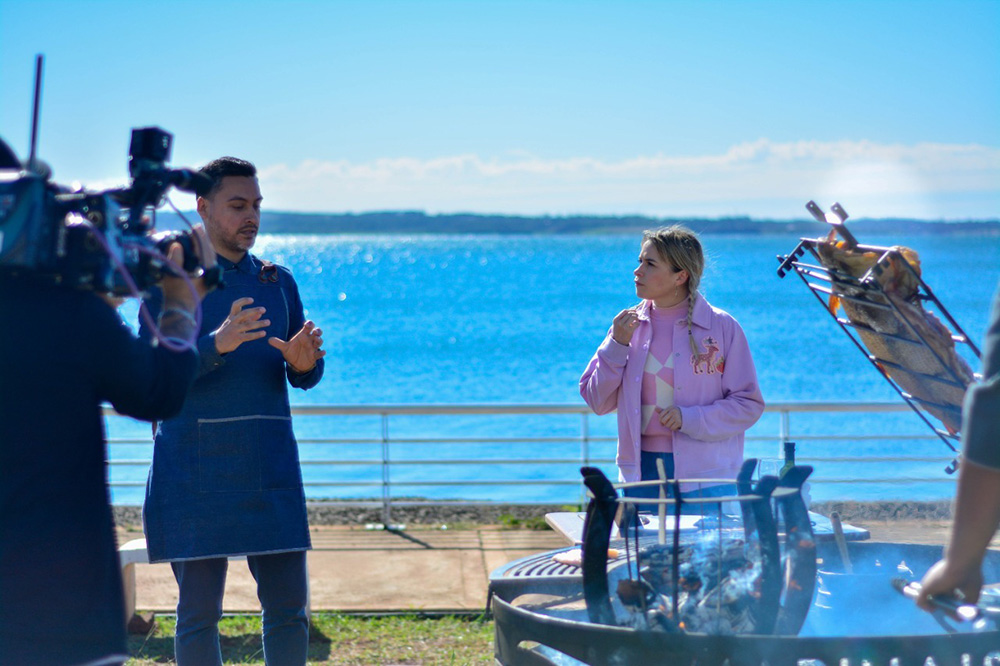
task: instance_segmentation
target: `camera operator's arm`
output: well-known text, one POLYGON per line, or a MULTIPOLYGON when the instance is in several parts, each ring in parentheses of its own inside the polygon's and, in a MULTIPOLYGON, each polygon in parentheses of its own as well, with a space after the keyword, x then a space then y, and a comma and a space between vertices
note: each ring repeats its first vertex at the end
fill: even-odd
MULTIPOLYGON (((151 289, 143 302, 152 319, 157 322, 163 335, 187 340, 191 338, 194 327, 194 308, 190 302, 191 292, 182 278, 165 277, 160 286, 151 289), (184 313, 191 314, 191 318, 186 317, 184 313)), ((196 343, 199 359, 197 378, 222 365, 224 362, 215 347, 214 332, 198 337, 196 343)), ((216 254, 202 225, 196 225, 193 230, 201 265, 210 268, 216 265, 216 254)), ((144 317, 140 317, 139 338, 150 344, 154 339, 154 332, 144 317)), ((201 297, 207 291, 202 285, 199 289, 201 297)), ((198 279, 196 286, 203 283, 198 279)))
MULTIPOLYGON (((189 282, 180 277, 166 275, 161 282, 163 297, 162 309, 159 314, 159 328, 164 336, 181 340, 187 340, 197 333, 195 329, 195 313, 201 301, 209 290, 205 285, 203 278, 196 278, 193 282, 196 293, 192 293, 189 282)), ((216 255, 203 227, 199 226, 194 229, 194 238, 199 257, 199 264, 209 269, 216 264, 216 255)), ((178 265, 183 265, 183 251, 179 243, 173 243, 168 250, 168 259, 178 265)))
MULTIPOLYGON (((102 304, 90 318, 94 325, 90 332, 95 340, 85 359, 94 366, 94 375, 98 377, 99 398, 110 401, 119 413, 147 420, 170 418, 179 411, 197 369, 197 353, 193 350, 175 352, 162 345, 151 346, 148 341, 136 339, 113 310, 102 304)), ((207 290, 201 277, 194 279, 195 293, 181 277, 166 277, 162 285, 165 307, 161 316, 161 330, 167 337, 188 338, 193 330, 194 312, 207 290)), ((195 236, 202 265, 209 267, 214 264, 214 250, 203 231, 195 236)), ((178 244, 170 248, 169 259, 182 265, 182 250, 178 244)))

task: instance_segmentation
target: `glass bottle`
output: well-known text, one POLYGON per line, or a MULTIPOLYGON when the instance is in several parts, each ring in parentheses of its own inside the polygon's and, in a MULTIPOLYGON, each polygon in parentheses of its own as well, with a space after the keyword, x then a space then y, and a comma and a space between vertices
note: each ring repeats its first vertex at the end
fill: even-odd
POLYGON ((784 463, 778 474, 779 478, 783 477, 795 464, 795 442, 787 441, 783 443, 784 449, 784 463))

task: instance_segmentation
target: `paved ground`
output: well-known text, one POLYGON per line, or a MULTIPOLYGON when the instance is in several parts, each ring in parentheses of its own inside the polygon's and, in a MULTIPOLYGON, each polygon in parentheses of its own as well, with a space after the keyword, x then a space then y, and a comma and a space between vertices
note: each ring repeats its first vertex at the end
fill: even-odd
MULTIPOLYGON (((373 611, 386 610, 479 610, 485 608, 489 572, 514 559, 568 545, 556 533, 549 531, 509 530, 489 526, 472 529, 444 530, 427 527, 416 527, 399 532, 340 526, 319 526, 312 529, 313 549, 308 555, 312 608, 317 610, 373 611)), ((178 591, 168 564, 152 564, 136 566, 137 606, 138 610, 173 611, 176 605, 178 591)), ((224 605, 226 611, 246 610, 259 611, 254 582, 244 561, 231 561, 224 605)), ((122 533, 122 539, 136 538, 142 534, 122 533)))
MULTIPOLYGON (((490 572, 515 559, 568 545, 557 533, 551 531, 511 530, 492 526, 447 530, 425 526, 414 526, 400 533, 345 526, 318 526, 313 528, 314 550, 309 553, 309 563, 312 606, 314 610, 367 611, 396 610, 478 610, 484 608, 490 572)), ((914 520, 854 522, 870 531, 872 540, 907 543, 944 544, 948 536, 948 521, 914 520)), ((176 586, 168 564, 137 565, 137 609, 147 611, 172 612, 176 605, 176 586)), ((254 584, 244 561, 232 561, 224 606, 227 611, 260 611, 254 584)), ((120 538, 124 540, 142 536, 136 533, 121 531, 120 538)), ((994 547, 1000 547, 999 538, 994 541, 994 547)))

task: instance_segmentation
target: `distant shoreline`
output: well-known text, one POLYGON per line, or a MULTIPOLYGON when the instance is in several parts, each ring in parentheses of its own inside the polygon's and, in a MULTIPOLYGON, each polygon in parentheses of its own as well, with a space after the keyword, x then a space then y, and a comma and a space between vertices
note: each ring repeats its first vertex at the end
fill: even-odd
MULTIPOLYGON (((367 234, 390 233, 417 234, 522 234, 537 235, 564 234, 627 234, 673 224, 684 224, 700 234, 741 234, 752 235, 797 234, 816 236, 824 234, 830 228, 814 220, 807 219, 784 221, 757 219, 745 217, 695 218, 661 218, 637 216, 514 216, 475 214, 449 214, 431 215, 418 211, 392 211, 361 213, 301 213, 264 210, 261 226, 266 234, 367 234)), ((1000 236, 1000 220, 931 221, 910 219, 862 219, 848 219, 847 227, 866 235, 947 235, 1000 236)), ((174 212, 159 212, 156 225, 161 229, 176 229, 184 226, 174 212)), ((199 217, 193 212, 185 212, 187 219, 195 222, 199 217)))

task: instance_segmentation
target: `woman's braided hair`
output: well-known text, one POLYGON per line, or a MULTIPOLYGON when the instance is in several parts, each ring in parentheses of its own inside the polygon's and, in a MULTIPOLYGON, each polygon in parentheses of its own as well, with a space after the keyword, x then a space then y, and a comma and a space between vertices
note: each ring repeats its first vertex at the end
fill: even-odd
POLYGON ((653 230, 648 230, 643 233, 643 242, 650 241, 663 259, 670 263, 675 272, 683 270, 687 272, 688 304, 687 325, 692 352, 696 355, 701 353, 692 333, 692 319, 694 306, 705 263, 704 253, 700 241, 695 233, 682 225, 673 225, 653 230))

